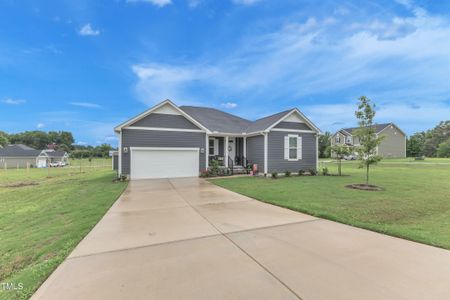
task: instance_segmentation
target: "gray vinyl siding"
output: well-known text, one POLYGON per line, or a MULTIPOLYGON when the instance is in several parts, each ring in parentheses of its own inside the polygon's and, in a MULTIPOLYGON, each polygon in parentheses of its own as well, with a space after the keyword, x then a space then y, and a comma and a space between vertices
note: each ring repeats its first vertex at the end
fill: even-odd
POLYGON ((166 128, 189 129, 199 129, 198 127, 184 117, 185 116, 177 115, 161 114, 153 113, 141 119, 130 125, 130 126, 141 127, 151 127, 166 128))
POLYGON ((118 154, 114 154, 112 157, 113 169, 113 170, 117 171, 115 170, 118 170, 118 154))
POLYGON ((308 125, 304 123, 290 122, 283 121, 276 125, 274 128, 290 129, 303 130, 312 130, 308 125))
POLYGON ((406 142, 405 135, 403 134, 395 127, 391 128, 392 127, 387 128, 378 135, 384 137, 384 138, 378 148, 378 155, 385 157, 406 157, 406 142))
MULTIPOLYGON (((128 147, 128 153, 122 152, 122 174, 129 175, 130 173, 130 147, 185 147, 202 148, 205 150, 206 144, 205 146, 206 133, 188 132, 145 130, 122 129, 122 147, 128 147)), ((205 169, 205 155, 206 151, 199 151, 199 172, 205 169)))
POLYGON ((317 160, 316 137, 314 133, 283 132, 273 131, 268 134, 268 172, 284 172, 286 171, 297 172, 301 169, 302 170, 316 169, 317 166, 316 161, 317 160), (289 134, 298 135, 302 137, 302 159, 297 161, 289 161, 284 159, 284 137, 289 134))
POLYGON ((30 167, 36 167, 36 157, 0 157, 0 169, 4 169, 6 164, 7 169, 21 168, 25 168, 27 167, 27 163, 29 163, 30 167))
POLYGON ((264 137, 261 135, 257 135, 259 136, 247 137, 247 143, 246 147, 247 153, 247 158, 250 164, 257 164, 259 172, 262 173, 264 172, 264 137))

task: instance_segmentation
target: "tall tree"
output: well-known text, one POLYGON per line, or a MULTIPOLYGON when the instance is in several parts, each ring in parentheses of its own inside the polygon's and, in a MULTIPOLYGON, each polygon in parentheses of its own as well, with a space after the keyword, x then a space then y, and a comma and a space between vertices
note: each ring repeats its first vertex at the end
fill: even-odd
POLYGON ((0 131, 0 146, 4 147, 5 146, 9 144, 8 134, 2 131, 0 131))
POLYGON ((322 135, 319 136, 319 157, 322 158, 329 158, 330 156, 331 150, 330 152, 331 146, 331 133, 327 131, 322 135))
POLYGON ((437 151, 437 156, 440 157, 450 157, 450 140, 449 138, 446 142, 439 144, 437 151))
POLYGON ((377 156, 377 148, 384 137, 377 137, 374 126, 374 118, 376 113, 374 104, 372 104, 371 100, 365 96, 361 96, 359 99, 358 107, 354 114, 358 120, 359 127, 356 131, 355 134, 359 139, 360 146, 355 147, 361 162, 361 166, 366 168, 366 185, 369 185, 369 172, 371 164, 375 164, 381 160, 381 156, 377 156))
POLYGON ((416 133, 410 137, 407 141, 407 157, 416 157, 423 156, 424 154, 424 149, 426 138, 426 137, 425 133, 421 132, 417 133, 416 133))

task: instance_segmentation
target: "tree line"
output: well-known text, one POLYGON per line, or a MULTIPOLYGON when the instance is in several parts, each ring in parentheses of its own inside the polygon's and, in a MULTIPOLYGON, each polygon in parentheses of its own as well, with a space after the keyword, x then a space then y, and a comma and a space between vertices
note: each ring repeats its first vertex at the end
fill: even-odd
POLYGON ((450 120, 440 122, 437 126, 432 129, 426 131, 415 133, 414 135, 410 136, 407 142, 407 155, 413 157, 425 156, 428 157, 450 157, 450 120))
MULTIPOLYGON (((416 133, 411 136, 407 139, 407 157, 419 157, 423 156, 430 157, 450 157, 450 120, 441 122, 434 128, 429 130, 416 133)), ((332 133, 326 132, 319 137, 319 158, 331 158, 331 139, 332 133)))
POLYGON ((68 152, 72 158, 109 157, 109 151, 114 150, 112 146, 106 143, 98 146, 73 145, 75 141, 72 133, 67 131, 51 131, 47 132, 43 131, 27 131, 19 133, 9 134, 0 130, 0 146, 5 146, 9 144, 23 144, 38 150, 48 149, 49 145, 56 150, 68 152))

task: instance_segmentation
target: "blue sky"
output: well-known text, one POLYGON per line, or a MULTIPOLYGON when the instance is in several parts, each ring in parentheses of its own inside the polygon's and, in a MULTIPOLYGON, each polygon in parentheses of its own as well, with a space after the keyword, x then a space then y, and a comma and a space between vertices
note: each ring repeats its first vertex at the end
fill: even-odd
POLYGON ((216 107, 250 119, 254 119, 292 107, 298 107, 324 131, 355 125, 354 112, 357 96, 368 95, 378 106, 377 123, 394 121, 409 134, 436 126, 439 121, 450 118, 450 2, 426 0, 368 1, 183 0, 51 1, 11 1, 0 1, 0 129, 11 133, 28 130, 68 130, 73 132, 78 144, 117 143, 112 127, 168 97, 178 104, 202 105, 216 107))

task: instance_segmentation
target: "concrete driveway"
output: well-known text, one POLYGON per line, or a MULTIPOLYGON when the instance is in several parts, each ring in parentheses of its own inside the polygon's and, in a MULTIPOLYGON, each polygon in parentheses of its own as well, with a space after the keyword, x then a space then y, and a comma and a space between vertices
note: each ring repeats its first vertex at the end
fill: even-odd
POLYGON ((450 294, 450 252, 440 249, 324 220, 263 203, 232 192, 196 178, 133 181, 121 197, 96 226, 49 278, 34 295, 34 299, 376 299, 448 299, 450 294))

